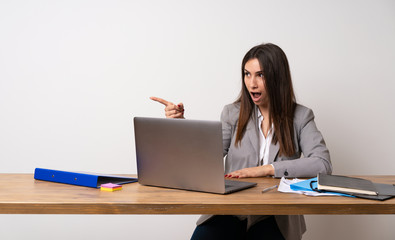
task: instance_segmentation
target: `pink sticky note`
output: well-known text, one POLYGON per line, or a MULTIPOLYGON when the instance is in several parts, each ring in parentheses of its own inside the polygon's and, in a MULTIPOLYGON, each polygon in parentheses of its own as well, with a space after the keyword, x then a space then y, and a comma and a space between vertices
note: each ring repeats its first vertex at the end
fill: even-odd
POLYGON ((115 188, 120 187, 123 185, 119 185, 111 183, 106 183, 108 184, 102 184, 101 187, 106 188, 115 188))

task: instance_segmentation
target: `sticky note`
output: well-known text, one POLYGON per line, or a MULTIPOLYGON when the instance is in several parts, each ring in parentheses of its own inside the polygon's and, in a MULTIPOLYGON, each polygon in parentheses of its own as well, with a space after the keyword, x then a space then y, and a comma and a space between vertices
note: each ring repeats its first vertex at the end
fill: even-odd
POLYGON ((108 191, 112 192, 113 191, 120 190, 122 189, 122 185, 119 185, 111 183, 106 183, 108 184, 102 184, 100 189, 104 191, 108 191))

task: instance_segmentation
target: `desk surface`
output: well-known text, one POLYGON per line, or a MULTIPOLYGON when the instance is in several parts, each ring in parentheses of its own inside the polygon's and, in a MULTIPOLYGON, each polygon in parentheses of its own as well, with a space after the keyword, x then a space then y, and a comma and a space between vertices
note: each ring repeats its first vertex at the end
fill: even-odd
MULTIPOLYGON (((384 201, 378 201, 335 196, 328 196, 312 197, 298 194, 282 193, 272 190, 262 194, 260 190, 279 183, 280 179, 266 178, 258 178, 242 180, 259 183, 257 187, 226 195, 222 195, 153 187, 143 186, 138 183, 125 184, 122 191, 108 192, 98 189, 34 180, 33 174, 0 174, 0 214, 216 214, 271 215, 324 214, 395 214, 395 198, 384 201)), ((383 183, 395 183, 395 176, 359 176, 373 181, 383 183)))

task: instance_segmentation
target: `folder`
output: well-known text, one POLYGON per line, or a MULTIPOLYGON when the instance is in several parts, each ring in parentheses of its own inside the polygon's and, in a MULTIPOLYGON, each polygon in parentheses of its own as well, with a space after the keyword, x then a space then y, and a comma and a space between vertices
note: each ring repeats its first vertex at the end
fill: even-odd
POLYGON ((341 192, 348 192, 357 194, 374 195, 378 195, 378 192, 372 181, 364 179, 337 175, 331 175, 319 173, 318 178, 317 188, 320 190, 332 191, 341 192))
MULTIPOLYGON (((319 189, 317 182, 319 179, 320 173, 317 177, 313 178, 299 182, 291 184, 290 188, 295 191, 314 191, 318 192, 335 194, 340 196, 353 197, 368 199, 375 200, 381 200, 381 201, 389 199, 395 197, 395 185, 391 184, 372 183, 377 190, 378 195, 359 194, 354 192, 344 191, 330 191, 319 189)), ((336 176, 335 174, 330 176, 336 176)))
MULTIPOLYGON (((361 198, 376 200, 386 200, 395 197, 395 184, 385 184, 372 182, 368 180, 364 179, 350 177, 346 176, 334 175, 329 175, 320 173, 318 176, 318 189, 324 190, 325 186, 328 186, 332 187, 330 191, 334 191, 351 195, 356 197, 361 198), (355 190, 371 190, 377 194, 375 195, 361 194, 361 192, 355 190), (321 180, 325 179, 325 181, 321 180)), ((325 188, 329 190, 328 187, 325 188)))
MULTIPOLYGON (((314 178, 313 178, 295 183, 294 183, 290 185, 290 188, 295 191, 307 191, 316 192, 316 190, 313 190, 317 188, 317 177, 316 177, 314 178)), ((351 195, 335 192, 330 192, 328 191, 327 193, 335 194, 336 195, 343 196, 352 197, 351 195)))
POLYGON ((85 173, 64 171, 49 169, 39 168, 35 168, 34 179, 39 180, 68 184, 96 188, 100 188, 100 185, 105 183, 122 184, 137 182, 137 178, 123 177, 125 176, 108 175, 92 173, 85 173))

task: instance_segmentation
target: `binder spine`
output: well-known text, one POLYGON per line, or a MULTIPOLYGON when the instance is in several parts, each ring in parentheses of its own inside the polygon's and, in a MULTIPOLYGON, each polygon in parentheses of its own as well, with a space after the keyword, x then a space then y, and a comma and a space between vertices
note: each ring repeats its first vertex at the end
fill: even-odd
POLYGON ((98 182, 98 176, 86 174, 70 172, 62 171, 47 169, 40 168, 36 168, 35 171, 34 175, 34 179, 54 182, 61 183, 90 187, 94 188, 98 188, 97 184, 98 182))

